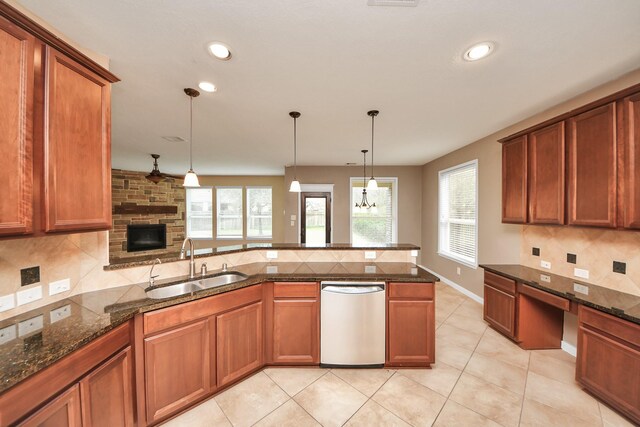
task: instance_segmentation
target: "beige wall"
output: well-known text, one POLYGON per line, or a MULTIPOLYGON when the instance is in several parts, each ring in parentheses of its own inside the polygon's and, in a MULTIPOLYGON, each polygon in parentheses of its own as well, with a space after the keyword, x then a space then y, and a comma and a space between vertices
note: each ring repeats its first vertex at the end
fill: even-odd
MULTIPOLYGON (((350 177, 362 178, 362 167, 332 166, 297 166, 297 177, 301 184, 334 184, 333 195, 333 243, 350 243, 350 177)), ((422 168, 418 166, 380 166, 375 168, 376 177, 398 177, 398 243, 409 243, 420 245, 422 182, 422 168)), ((292 226, 289 219, 291 215, 298 215, 298 194, 288 192, 289 185, 293 179, 293 168, 288 166, 285 170, 285 225, 284 238, 286 243, 298 243, 298 220, 292 226)))

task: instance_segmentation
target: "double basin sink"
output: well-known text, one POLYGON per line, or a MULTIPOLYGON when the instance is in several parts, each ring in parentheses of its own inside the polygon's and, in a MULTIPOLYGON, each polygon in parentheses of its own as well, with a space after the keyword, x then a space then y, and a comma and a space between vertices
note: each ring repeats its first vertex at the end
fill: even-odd
POLYGON ((214 276, 201 279, 192 279, 189 281, 150 289, 146 291, 146 297, 153 299, 161 299, 174 297, 193 293, 199 291, 218 287, 242 281, 248 278, 247 276, 238 272, 221 273, 214 276))

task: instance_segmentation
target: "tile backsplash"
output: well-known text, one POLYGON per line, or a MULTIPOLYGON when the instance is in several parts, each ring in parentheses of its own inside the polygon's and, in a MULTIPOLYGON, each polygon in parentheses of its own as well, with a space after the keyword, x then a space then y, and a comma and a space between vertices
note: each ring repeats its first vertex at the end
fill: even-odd
POLYGON ((601 286, 640 296, 640 232, 577 227, 528 225, 523 226, 521 244, 521 264, 542 270, 541 261, 551 262, 551 273, 574 278, 601 286), (626 263, 626 274, 613 272, 613 265, 614 261, 626 263), (589 270, 589 279, 574 276, 574 268, 585 270, 589 270), (576 254, 576 264, 567 262, 567 254, 576 254), (534 256, 531 251, 533 247, 540 248, 540 256, 534 256))

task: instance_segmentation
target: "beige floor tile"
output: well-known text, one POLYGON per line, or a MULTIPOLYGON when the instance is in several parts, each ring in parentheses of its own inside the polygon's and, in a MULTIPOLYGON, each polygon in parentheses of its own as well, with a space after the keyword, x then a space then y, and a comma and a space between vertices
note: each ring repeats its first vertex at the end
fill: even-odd
POLYGON ((254 425, 256 427, 314 427, 321 425, 293 400, 289 400, 281 406, 254 425))
POLYGON ((465 330, 450 325, 445 322, 436 332, 436 341, 445 344, 452 344, 456 346, 469 349, 473 351, 482 336, 482 332, 479 333, 465 330))
POLYGON ((460 370, 464 369, 472 354, 473 354, 473 350, 461 347, 448 343, 442 343, 436 338, 436 364, 441 362, 451 366, 460 370))
POLYGON ((509 363, 524 369, 528 369, 530 355, 528 351, 522 349, 505 337, 488 327, 481 339, 475 351, 483 355, 509 363))
POLYGON ((500 425, 493 421, 457 403, 451 400, 448 400, 434 424, 434 427, 459 427, 463 426, 484 427, 500 427, 500 425))
POLYGON ((604 427, 632 427, 635 425, 633 423, 604 404, 599 402, 600 411, 604 427))
POLYGON ((223 412, 218 405, 215 399, 209 399, 188 411, 170 420, 163 425, 163 427, 180 427, 184 426, 197 427, 207 427, 211 426, 230 427, 233 425, 228 420, 223 412))
POLYGON ((395 371, 388 369, 333 369, 331 372, 355 388, 369 398, 392 376, 395 371))
POLYGON ((502 388, 484 381, 469 374, 463 373, 450 396, 450 399, 506 427, 517 426, 519 421, 521 406, 521 396, 502 388))
POLYGON ((299 392, 325 374, 330 371, 328 369, 312 368, 307 368, 302 367, 298 368, 268 368, 263 371, 288 394, 292 397, 299 392))
POLYGON ((487 327, 487 324, 480 318, 471 317, 464 314, 460 313, 456 310, 446 319, 445 323, 460 329, 477 334, 482 335, 487 327))
POLYGON ((563 361, 567 363, 576 364, 576 357, 560 349, 550 349, 548 350, 534 350, 534 352, 563 361))
POLYGON ((529 371, 526 386, 525 398, 530 399, 554 408, 562 412, 587 421, 600 418, 600 412, 597 401, 577 386, 560 382, 537 374, 529 371))
POLYGON ((527 377, 527 370, 518 367, 502 361, 498 359, 488 357, 478 353, 474 353, 466 367, 465 372, 471 374, 488 382, 523 396, 525 389, 525 385, 527 377))
POLYGON ((234 426, 250 426, 281 405, 289 398, 285 392, 263 372, 260 372, 243 381, 215 397, 217 403, 234 426))
POLYGON ((602 425, 600 418, 594 418, 587 421, 566 413, 560 411, 556 409, 533 400, 525 399, 523 405, 520 427, 547 427, 551 426, 574 427, 597 427, 602 425))
POLYGON ((330 372, 329 372, 295 396, 294 400, 305 410, 324 426, 340 426, 348 420, 366 402, 367 397, 345 382, 330 372))
POLYGON ((567 355, 573 359, 571 362, 561 358, 551 356, 545 351, 531 351, 529 371, 559 381, 569 384, 575 384, 575 358, 567 354, 567 355))
POLYGON ((395 374, 372 398, 375 402, 379 404, 413 426, 431 426, 447 399, 435 392, 399 374, 395 374))
POLYGON ((410 427, 410 425, 406 423, 395 415, 384 408, 372 400, 369 400, 345 425, 345 427, 397 427, 410 427))
POLYGON ((446 397, 449 396, 462 372, 462 371, 446 364, 441 362, 432 365, 432 369, 408 369, 398 370, 398 374, 406 377, 416 382, 429 388, 446 397))
POLYGON ((470 299, 465 300, 455 311, 455 313, 479 320, 484 323, 483 316, 483 305, 477 302, 470 299))

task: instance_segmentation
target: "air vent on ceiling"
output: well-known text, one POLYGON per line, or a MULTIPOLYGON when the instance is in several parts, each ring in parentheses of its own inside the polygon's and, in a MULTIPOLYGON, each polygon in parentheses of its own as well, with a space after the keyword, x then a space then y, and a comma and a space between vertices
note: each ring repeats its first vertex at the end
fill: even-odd
POLYGON ((183 138, 178 136, 163 136, 162 138, 166 140, 167 141, 175 143, 185 142, 187 141, 183 138))
POLYGON ((368 0, 368 6, 391 6, 412 7, 417 7, 419 0, 368 0))

